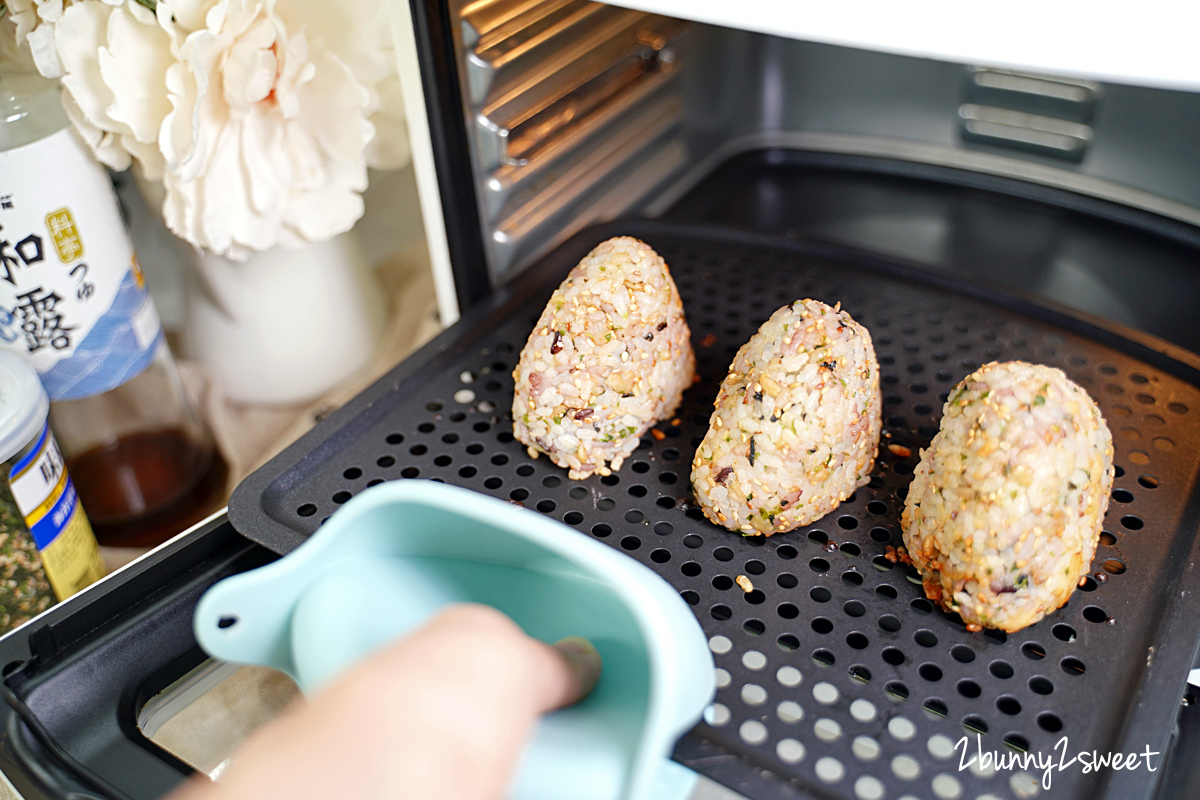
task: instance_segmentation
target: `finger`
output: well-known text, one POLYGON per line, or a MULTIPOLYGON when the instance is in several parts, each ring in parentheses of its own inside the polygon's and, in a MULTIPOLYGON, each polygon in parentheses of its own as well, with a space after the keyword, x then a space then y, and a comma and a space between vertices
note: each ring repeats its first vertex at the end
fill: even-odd
POLYGON ((591 693, 600 678, 602 666, 601 656, 590 641, 580 636, 571 636, 558 641, 551 649, 566 665, 568 677, 560 695, 548 697, 548 702, 543 710, 549 711, 576 703, 591 693))
MULTIPOLYGON (((527 635, 510 618, 491 607, 469 604, 449 606, 435 616, 420 633, 432 640, 460 642, 490 642, 504 653, 504 658, 523 676, 519 684, 529 687, 533 713, 538 715, 575 703, 592 691, 600 676, 602 664, 600 654, 586 638, 576 636, 568 637, 551 646, 527 635)), ((451 658, 466 656, 461 653, 451 658)))

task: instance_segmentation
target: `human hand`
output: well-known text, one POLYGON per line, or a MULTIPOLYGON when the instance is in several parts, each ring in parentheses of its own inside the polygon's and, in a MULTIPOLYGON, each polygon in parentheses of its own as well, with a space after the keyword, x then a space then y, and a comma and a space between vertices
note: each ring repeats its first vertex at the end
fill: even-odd
POLYGON ((600 674, 600 656, 584 639, 569 638, 552 647, 526 635, 516 624, 495 609, 479 605, 449 606, 416 632, 359 663, 314 695, 306 706, 294 708, 250 737, 217 784, 200 777, 172 796, 171 800, 260 800, 265 797, 310 798, 352 797, 357 799, 418 798, 425 800, 501 800, 506 796, 519 757, 542 714, 578 701, 591 690, 600 674))

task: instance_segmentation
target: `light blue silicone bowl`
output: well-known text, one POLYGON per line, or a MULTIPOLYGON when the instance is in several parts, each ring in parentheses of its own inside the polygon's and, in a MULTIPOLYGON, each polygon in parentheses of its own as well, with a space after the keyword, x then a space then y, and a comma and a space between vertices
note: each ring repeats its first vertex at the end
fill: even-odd
POLYGON ((468 490, 428 481, 401 481, 368 488, 341 508, 303 545, 277 562, 218 582, 202 598, 193 617, 196 636, 206 653, 227 661, 271 666, 289 673, 306 693, 314 690, 363 656, 419 626, 443 605, 456 602, 486 603, 509 615, 530 635, 550 644, 571 634, 587 637, 603 656, 603 673, 594 691, 578 705, 546 715, 526 751, 510 794, 511 800, 681 800, 691 792, 696 774, 669 760, 675 741, 696 723, 714 695, 714 667, 704 634, 686 603, 666 581, 637 561, 543 515, 468 490))

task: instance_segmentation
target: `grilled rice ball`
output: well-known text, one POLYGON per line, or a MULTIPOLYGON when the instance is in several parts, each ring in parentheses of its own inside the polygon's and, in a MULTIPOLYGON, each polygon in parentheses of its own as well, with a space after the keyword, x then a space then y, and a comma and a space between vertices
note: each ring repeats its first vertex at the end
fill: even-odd
POLYGON ((513 375, 515 388, 512 411, 514 435, 534 458, 544 452, 574 480, 618 470, 626 457, 635 450, 642 434, 658 421, 670 416, 679 407, 683 391, 693 383, 695 358, 679 292, 663 259, 645 243, 631 237, 617 237, 599 244, 573 270, 553 294, 524 347, 513 375))
POLYGON ((927 598, 960 615, 971 631, 987 627, 1013 632, 1033 624, 1065 603, 1091 565, 1109 500, 1114 473, 1112 437, 1094 401, 1059 369, 1017 361, 987 364, 963 380, 948 396, 939 432, 920 456, 902 516, 903 538, 910 558, 920 572, 927 598))
POLYGON ((845 311, 808 298, 777 310, 737 353, 717 396, 708 431, 695 455, 691 477, 695 497, 709 521, 750 536, 788 531, 826 515, 869 479, 881 432, 881 405, 878 364, 869 333, 845 311))

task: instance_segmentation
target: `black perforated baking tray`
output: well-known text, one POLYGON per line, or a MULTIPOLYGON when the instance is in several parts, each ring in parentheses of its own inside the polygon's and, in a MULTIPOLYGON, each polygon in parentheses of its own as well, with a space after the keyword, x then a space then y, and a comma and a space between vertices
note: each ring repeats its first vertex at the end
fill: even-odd
POLYGON ((1160 767, 1200 633, 1196 602, 1200 378, 1194 357, 1165 343, 865 253, 748 233, 653 221, 629 221, 586 230, 564 244, 510 286, 242 483, 230 503, 230 518, 240 533, 282 554, 295 548, 352 495, 385 480, 420 478, 453 483, 536 509, 645 562, 676 587, 695 611, 714 649, 720 689, 703 722, 680 742, 675 758, 753 798, 1146 797, 1161 773, 1144 769, 1084 773, 1078 764, 1053 772, 1050 792, 1038 788, 1040 769, 987 772, 959 768, 963 737, 991 752, 1050 755, 1086 751, 1154 754, 1149 765, 1160 767), (1020 358, 1059 367, 1096 398, 1114 435, 1117 479, 1092 575, 1063 608, 1020 633, 972 632, 925 600, 914 571, 887 559, 887 549, 900 544, 899 516, 919 450, 935 434, 948 389, 983 362, 1020 358), (691 501, 689 463, 707 425, 713 399, 735 351, 777 307, 804 296, 840 304, 871 331, 881 364, 885 433, 870 482, 833 513, 802 529, 766 538, 746 538, 709 524, 691 501), (637 235, 664 255, 679 286, 697 354, 698 383, 687 391, 677 417, 657 425, 617 474, 574 482, 545 458, 531 459, 511 433, 512 370, 522 345, 554 287, 589 248, 612 235, 637 235))

